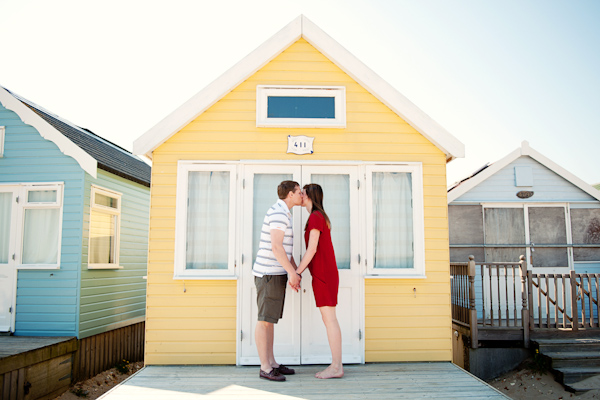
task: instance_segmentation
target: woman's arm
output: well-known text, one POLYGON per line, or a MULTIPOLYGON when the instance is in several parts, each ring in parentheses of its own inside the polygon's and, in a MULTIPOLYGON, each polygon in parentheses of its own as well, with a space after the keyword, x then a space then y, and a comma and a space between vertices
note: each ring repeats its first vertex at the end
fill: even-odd
POLYGON ((306 251, 296 272, 300 274, 306 269, 313 258, 316 252, 318 245, 320 234, 321 232, 317 229, 311 229, 309 236, 309 242, 306 251))

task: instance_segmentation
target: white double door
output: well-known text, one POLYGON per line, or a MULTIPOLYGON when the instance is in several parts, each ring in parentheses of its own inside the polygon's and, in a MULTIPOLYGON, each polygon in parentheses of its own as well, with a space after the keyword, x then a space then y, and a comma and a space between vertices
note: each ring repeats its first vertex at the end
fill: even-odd
POLYGON ((13 314, 15 310, 14 300, 16 287, 15 255, 15 224, 17 187, 5 186, 0 186, 0 332, 5 332, 14 331, 13 322, 13 314))
MULTIPOLYGON (((364 363, 364 348, 362 344, 363 297, 362 278, 359 270, 360 246, 358 166, 245 165, 244 169, 242 249, 242 270, 240 276, 240 338, 238 363, 242 365, 258 365, 259 361, 254 335, 257 318, 256 293, 252 268, 258 246, 258 240, 266 211, 278 200, 276 188, 281 181, 292 180, 299 182, 301 187, 308 183, 317 183, 322 186, 324 194, 324 206, 333 226, 331 232, 340 280, 338 297, 337 316, 342 333, 342 362, 347 363, 364 363)), ((288 284, 283 317, 275 326, 274 354, 279 363, 295 365, 302 364, 327 364, 332 361, 325 327, 319 310, 316 306, 312 289, 310 272, 306 271, 302 278, 302 289, 298 292, 293 291, 288 284)), ((305 251, 304 230, 308 215, 305 209, 299 206, 292 209, 294 230, 294 258, 298 266, 305 251)))

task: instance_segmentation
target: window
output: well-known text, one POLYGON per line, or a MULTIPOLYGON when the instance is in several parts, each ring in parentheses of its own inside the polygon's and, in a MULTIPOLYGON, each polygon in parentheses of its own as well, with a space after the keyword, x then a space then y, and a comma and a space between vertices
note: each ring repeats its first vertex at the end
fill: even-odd
POLYGON ((199 164, 180 162, 178 169, 176 230, 175 243, 175 279, 182 279, 192 277, 234 277, 234 265, 233 256, 235 241, 235 202, 236 198, 235 183, 235 172, 236 166, 229 165, 199 164))
POLYGON ((422 179, 421 165, 397 166, 367 166, 367 267, 369 275, 396 275, 420 277, 425 277, 424 248, 424 221, 422 179))
POLYGON ((5 128, 4 126, 0 126, 0 157, 3 157, 4 153, 5 132, 5 128))
POLYGON ((19 268, 59 268, 62 218, 62 184, 54 185, 26 185, 20 190, 19 203, 22 207, 21 211, 22 219, 22 236, 19 268))
POLYGON ((91 189, 90 208, 89 243, 88 250, 88 269, 106 269, 123 268, 119 266, 119 247, 121 204, 121 194, 103 189, 93 185, 91 189))
POLYGON ((257 127, 300 127, 323 128, 346 128, 345 87, 315 87, 307 86, 303 87, 283 86, 276 87, 268 86, 257 86, 257 127))

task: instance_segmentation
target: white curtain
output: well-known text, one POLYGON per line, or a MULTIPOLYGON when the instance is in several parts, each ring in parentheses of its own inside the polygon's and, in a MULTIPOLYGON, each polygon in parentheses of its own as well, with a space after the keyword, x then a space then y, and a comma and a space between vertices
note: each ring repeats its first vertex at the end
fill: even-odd
POLYGON ((311 174, 311 183, 317 183, 322 187, 324 195, 323 201, 323 205, 332 225, 331 234, 338 269, 350 269, 350 241, 351 223, 350 208, 349 175, 345 174, 311 174))
POLYGON ((292 174, 257 174, 254 175, 253 191, 253 224, 252 237, 253 251, 252 260, 256 260, 256 256, 260 243, 260 233, 263 226, 264 218, 269 209, 278 199, 277 187, 282 181, 294 179, 292 174))
POLYGON ((23 241, 23 264, 56 264, 58 260, 59 218, 59 208, 50 209, 31 208, 25 210, 24 230, 23 241))
POLYGON ((9 255, 10 229, 11 223, 11 213, 12 195, 12 191, 7 193, 0 193, 0 263, 8 263, 9 255))
POLYGON ((373 172, 373 190, 374 256, 374 268, 414 268, 413 232, 412 187, 411 173, 389 172, 373 172))
POLYGON ((89 264, 108 264, 115 263, 116 226, 117 222, 117 216, 112 214, 106 213, 96 210, 91 211, 90 231, 91 241, 90 239, 89 260, 89 264))
POLYGON ((230 177, 230 171, 191 171, 188 176, 188 196, 186 262, 186 269, 228 269, 229 215, 230 177))

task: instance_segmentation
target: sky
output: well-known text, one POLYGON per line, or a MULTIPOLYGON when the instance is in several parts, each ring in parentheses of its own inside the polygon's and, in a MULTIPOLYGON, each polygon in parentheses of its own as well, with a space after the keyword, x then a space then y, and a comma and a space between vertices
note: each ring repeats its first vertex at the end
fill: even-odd
POLYGON ((165 1, 143 0, 66 1, 0 0, 0 84, 46 109, 131 151, 135 140, 302 13, 465 145, 466 157, 448 163, 448 185, 467 176, 486 163, 499 160, 528 140, 530 146, 588 184, 600 183, 600 1, 594 0, 339 0, 257 0, 165 1))

